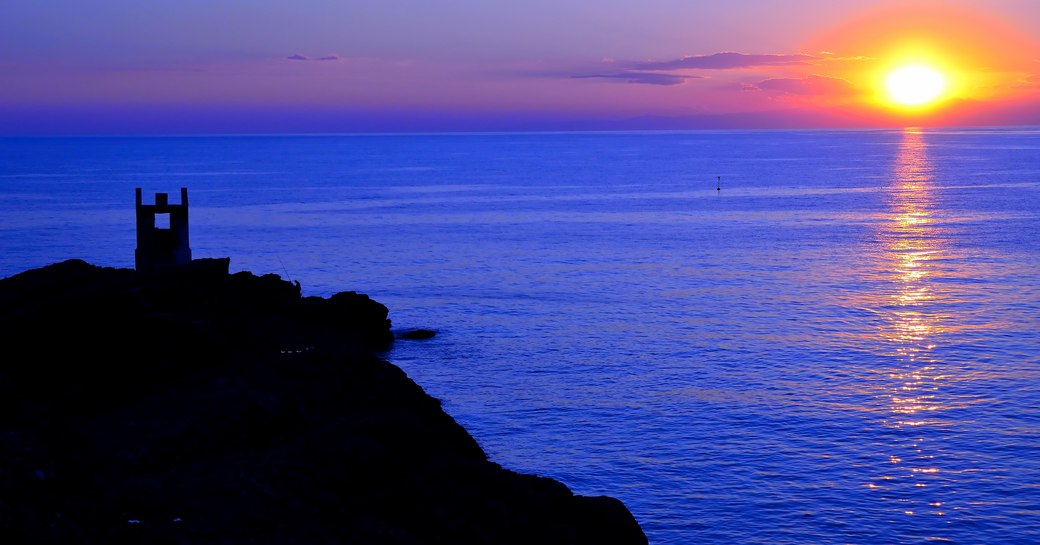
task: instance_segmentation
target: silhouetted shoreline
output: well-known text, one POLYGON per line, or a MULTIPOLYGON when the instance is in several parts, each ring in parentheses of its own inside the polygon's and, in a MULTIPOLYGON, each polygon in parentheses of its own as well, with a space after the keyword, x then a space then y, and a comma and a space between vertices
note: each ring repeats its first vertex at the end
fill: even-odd
POLYGON ((203 259, 153 275, 68 260, 0 279, 0 333, 6 355, 0 367, 0 540, 6 543, 281 543, 526 543, 647 543, 646 538, 628 509, 615 498, 577 496, 556 480, 508 471, 490 461, 475 440, 401 370, 377 356, 394 342, 386 307, 362 294, 344 291, 327 298, 301 296, 299 287, 275 275, 229 274, 229 259, 203 259))

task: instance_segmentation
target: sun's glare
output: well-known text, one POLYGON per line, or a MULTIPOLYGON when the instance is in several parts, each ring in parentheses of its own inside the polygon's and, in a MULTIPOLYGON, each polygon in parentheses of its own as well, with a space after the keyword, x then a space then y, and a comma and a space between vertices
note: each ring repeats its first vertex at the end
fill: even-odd
POLYGON ((890 99, 899 106, 914 107, 926 106, 936 101, 947 87, 947 78, 936 69, 923 65, 906 65, 894 70, 888 74, 885 80, 885 85, 890 99))

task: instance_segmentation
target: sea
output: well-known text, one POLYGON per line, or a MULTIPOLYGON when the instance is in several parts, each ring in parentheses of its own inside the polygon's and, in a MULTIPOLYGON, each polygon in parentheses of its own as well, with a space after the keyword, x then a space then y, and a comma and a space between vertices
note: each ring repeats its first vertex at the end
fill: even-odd
POLYGON ((175 204, 187 187, 192 257, 230 257, 231 269, 299 281, 306 297, 356 290, 388 306, 395 331, 422 328, 437 331, 432 340, 399 340, 383 357, 404 370, 474 436, 493 461, 508 469, 559 479, 578 495, 611 495, 626 503, 653 544, 1040 544, 1040 127, 825 130, 16 138, 0 138, 0 278, 74 257, 105 267, 134 268, 136 188, 149 205, 162 192, 175 204))

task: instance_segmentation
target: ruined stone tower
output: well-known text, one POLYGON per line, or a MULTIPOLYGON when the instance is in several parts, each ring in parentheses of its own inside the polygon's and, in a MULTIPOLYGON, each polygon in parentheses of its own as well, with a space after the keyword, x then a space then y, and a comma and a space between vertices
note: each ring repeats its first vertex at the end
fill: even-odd
POLYGON ((135 261, 136 269, 141 272, 150 272, 167 267, 191 263, 191 250, 189 244, 187 188, 181 188, 180 204, 169 204, 168 193, 155 193, 155 205, 142 204, 142 188, 136 188, 137 247, 135 251, 135 261))

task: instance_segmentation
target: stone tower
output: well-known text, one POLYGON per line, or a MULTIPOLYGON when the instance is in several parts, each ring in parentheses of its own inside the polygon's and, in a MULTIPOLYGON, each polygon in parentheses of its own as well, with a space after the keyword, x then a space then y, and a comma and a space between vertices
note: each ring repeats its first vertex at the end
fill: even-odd
POLYGON ((140 272, 151 272, 167 267, 187 264, 191 262, 191 250, 189 244, 187 188, 181 188, 180 204, 169 204, 168 193, 155 193, 155 205, 142 204, 142 188, 136 188, 137 247, 135 251, 135 260, 136 270, 140 272))

